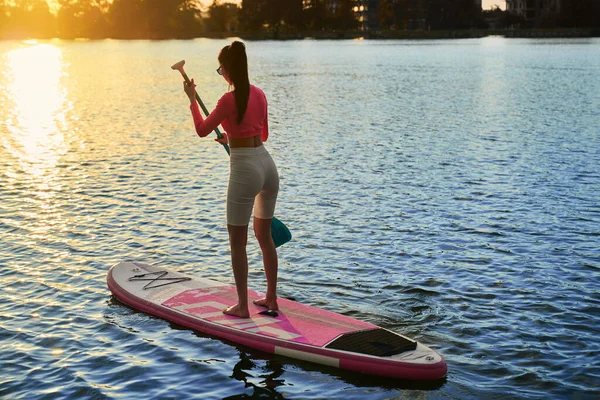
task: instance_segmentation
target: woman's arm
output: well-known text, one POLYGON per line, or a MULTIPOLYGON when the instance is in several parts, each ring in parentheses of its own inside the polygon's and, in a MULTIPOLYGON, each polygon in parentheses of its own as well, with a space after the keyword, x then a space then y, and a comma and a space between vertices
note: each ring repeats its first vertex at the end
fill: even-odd
POLYGON ((195 128, 197 133, 201 137, 205 137, 215 130, 227 116, 228 109, 222 97, 217 104, 216 108, 214 109, 206 119, 203 118, 198 105, 195 99, 191 99, 190 110, 191 110, 195 128))
POLYGON ((227 116, 231 109, 226 99, 227 94, 221 97, 217 104, 216 108, 210 113, 206 119, 204 119, 199 109, 198 103, 196 101, 196 93, 195 88, 196 86, 193 79, 188 83, 184 82, 184 89, 190 101, 190 110, 191 110, 194 123, 197 134, 201 137, 205 137, 218 127, 227 116))

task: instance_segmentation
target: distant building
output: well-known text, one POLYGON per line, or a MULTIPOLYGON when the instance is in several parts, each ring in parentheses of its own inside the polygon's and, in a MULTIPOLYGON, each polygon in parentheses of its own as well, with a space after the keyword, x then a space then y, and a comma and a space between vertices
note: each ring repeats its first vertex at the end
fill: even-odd
MULTIPOLYGON (((379 4, 382 0, 351 0, 352 9, 355 14, 356 19, 359 23, 359 29, 366 31, 378 28, 378 21, 377 12, 379 4)), ((330 14, 335 14, 340 6, 341 0, 302 0, 302 6, 304 10, 312 8, 318 3, 322 4, 330 14)))
POLYGON ((429 28, 427 23, 429 11, 429 0, 410 0, 406 11, 403 17, 403 25, 404 29, 413 30, 425 30, 429 28))
POLYGON ((379 20, 378 16, 379 4, 381 0, 354 0, 353 10, 355 14, 356 19, 359 24, 359 29, 365 31, 371 31, 379 29, 379 20))
MULTIPOLYGON (((355 4, 353 8, 361 30, 366 31, 376 31, 381 28, 380 19, 380 7, 383 1, 381 0, 354 0, 355 4)), ((428 0, 407 0, 402 3, 407 8, 403 14, 403 20, 398 24, 400 29, 424 29, 426 25, 426 15, 428 0)), ((473 0, 480 2, 483 0, 473 0)))
MULTIPOLYGON (((436 21, 438 26, 442 20, 449 19, 449 16, 456 15, 456 9, 468 8, 468 1, 444 0, 433 1, 429 0, 407 0, 403 3, 407 6, 403 14, 402 28, 406 30, 424 30, 435 29, 436 21)), ((470 12, 474 10, 481 13, 482 7, 482 0, 471 0, 474 6, 470 12)))
POLYGON ((302 3, 303 9, 309 9, 315 6, 317 4, 315 3, 320 3, 324 5, 325 7, 330 13, 335 14, 335 13, 339 6, 340 1, 338 0, 302 0, 302 3))
POLYGON ((523 17, 526 21, 535 25, 544 17, 557 14, 561 11, 562 0, 506 0, 506 10, 512 13, 523 17))
MULTIPOLYGON (((437 3, 432 4, 431 0, 392 0, 395 4, 400 5, 403 9, 401 20, 396 23, 397 28, 408 30, 424 30, 429 29, 428 20, 432 11, 432 5, 437 3)), ((350 0, 352 4, 352 9, 359 24, 359 29, 363 31, 376 31, 381 28, 380 21, 380 7, 384 0, 350 0)), ((322 3, 330 13, 334 13, 342 0, 302 0, 303 9, 309 9, 315 6, 316 3, 322 3)), ((451 0, 442 0, 438 3, 442 8, 448 10, 458 6, 451 0)), ((562 0, 513 0, 511 1, 527 3, 531 1, 536 2, 559 2, 562 0)), ((476 9, 482 10, 482 0, 472 0, 476 9)), ((511 0, 506 0, 508 4, 511 0)))

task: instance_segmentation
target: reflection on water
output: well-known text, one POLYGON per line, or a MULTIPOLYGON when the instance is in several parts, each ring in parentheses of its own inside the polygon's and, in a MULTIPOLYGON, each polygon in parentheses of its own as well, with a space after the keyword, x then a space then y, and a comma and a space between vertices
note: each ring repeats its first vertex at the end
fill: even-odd
POLYGON ((64 74, 61 49, 51 44, 39 44, 29 42, 26 46, 15 49, 4 54, 6 95, 5 121, 8 134, 2 135, 2 143, 8 153, 12 155, 12 160, 7 164, 4 172, 7 189, 12 190, 28 186, 28 198, 23 200, 35 203, 38 209, 31 211, 37 214, 38 220, 32 228, 32 238, 44 237, 50 226, 56 226, 61 223, 54 210, 52 199, 61 188, 61 183, 57 176, 61 171, 57 167, 68 150, 68 146, 65 140, 65 133, 68 128, 65 116, 69 106, 66 90, 60 82, 64 74))
POLYGON ((3 138, 4 144, 20 162, 20 166, 36 178, 42 178, 42 175, 51 175, 60 158, 67 150, 64 134, 66 128, 65 113, 67 98, 66 90, 60 85, 63 69, 61 51, 58 47, 48 44, 41 44, 17 49, 4 54, 6 65, 8 101, 13 103, 6 122, 7 129, 12 133, 11 137, 3 138))

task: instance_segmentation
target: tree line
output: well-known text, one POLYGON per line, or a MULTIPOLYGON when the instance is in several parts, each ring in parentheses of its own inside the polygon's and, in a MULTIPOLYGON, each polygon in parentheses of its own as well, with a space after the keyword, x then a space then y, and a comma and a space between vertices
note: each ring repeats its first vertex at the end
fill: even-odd
POLYGON ((534 17, 527 19, 520 15, 514 14, 510 12, 502 10, 497 6, 492 9, 483 12, 484 18, 492 23, 494 28, 519 28, 523 29, 540 28, 544 29, 563 28, 600 28, 600 1, 596 0, 561 0, 561 9, 557 12, 548 12, 542 9, 538 10, 534 17))
POLYGON ((198 0, 57 0, 58 8, 51 10, 46 0, 0 0, 0 38, 86 38, 151 39, 200 37, 213 33, 233 32, 242 33, 270 32, 297 33, 316 31, 350 31, 362 29, 379 30, 435 30, 486 29, 490 20, 500 27, 597 27, 600 22, 600 0, 564 0, 560 14, 545 14, 531 22, 499 9, 484 12, 471 0, 379 0, 375 9, 363 12, 357 8, 360 3, 354 0, 243 0, 240 6, 234 3, 216 0, 208 7, 203 7, 198 0))
POLYGON ((0 37, 9 38, 48 38, 52 37, 67 38, 90 38, 94 39, 107 38, 140 39, 183 38, 199 36, 203 31, 201 15, 202 11, 198 2, 194 0, 58 0, 58 11, 51 10, 46 0, 0 0, 0 37))

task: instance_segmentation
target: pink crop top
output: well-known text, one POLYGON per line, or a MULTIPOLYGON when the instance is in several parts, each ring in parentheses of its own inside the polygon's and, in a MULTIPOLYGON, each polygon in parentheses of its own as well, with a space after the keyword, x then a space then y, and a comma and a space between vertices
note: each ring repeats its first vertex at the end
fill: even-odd
POLYGON ((201 137, 207 136, 221 124, 224 129, 231 138, 246 138, 261 135, 262 141, 267 141, 268 135, 268 126, 267 103, 266 97, 263 91, 254 85, 250 85, 250 91, 247 109, 243 119, 239 125, 237 123, 237 109, 233 92, 229 92, 223 95, 218 102, 216 107, 205 120, 202 116, 198 104, 195 100, 190 106, 197 134, 201 137))

